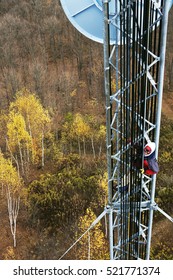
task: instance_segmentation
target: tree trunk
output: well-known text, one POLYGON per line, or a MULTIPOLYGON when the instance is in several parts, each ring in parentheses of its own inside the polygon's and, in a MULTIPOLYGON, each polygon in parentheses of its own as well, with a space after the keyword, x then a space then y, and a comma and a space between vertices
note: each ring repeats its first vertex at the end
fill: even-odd
POLYGON ((92 147, 94 159, 95 159, 96 156, 95 153, 94 141, 93 136, 92 134, 91 141, 92 147))
MULTIPOLYGON (((6 137, 6 141, 7 147, 10 153, 11 157, 15 162, 17 166, 18 176, 19 177, 20 177, 20 173, 18 159, 13 156, 15 155, 13 155, 9 145, 8 143, 8 139, 6 137)), ((17 156, 16 155, 16 157, 17 157, 17 156)))
POLYGON ((7 191, 7 195, 8 211, 9 215, 10 227, 13 238, 13 244, 15 248, 16 246, 16 228, 17 218, 19 210, 20 201, 20 197, 18 197, 16 198, 12 196, 8 186, 7 191))
POLYGON ((23 176, 25 174, 24 167, 23 158, 21 146, 19 139, 18 138, 18 143, 20 158, 21 164, 22 172, 23 176))
POLYGON ((45 162, 44 155, 44 134, 42 131, 42 167, 44 167, 44 162, 45 164, 44 160, 45 162))
POLYGON ((83 136, 83 146, 84 152, 84 156, 86 156, 86 149, 85 142, 85 138, 83 136))
POLYGON ((80 140, 78 135, 78 146, 79 152, 79 156, 81 156, 81 153, 80 140))
POLYGON ((102 149, 102 144, 101 142, 99 149, 99 159, 101 157, 102 149))

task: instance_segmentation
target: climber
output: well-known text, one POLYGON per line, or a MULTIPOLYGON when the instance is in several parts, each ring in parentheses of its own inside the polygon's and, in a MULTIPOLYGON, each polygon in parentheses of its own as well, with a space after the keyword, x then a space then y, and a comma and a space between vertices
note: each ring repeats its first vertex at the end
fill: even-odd
POLYGON ((159 169, 158 163, 155 156, 155 152, 156 146, 154 142, 149 142, 145 145, 144 150, 144 162, 143 169, 141 169, 141 172, 145 174, 150 176, 158 173, 159 169))

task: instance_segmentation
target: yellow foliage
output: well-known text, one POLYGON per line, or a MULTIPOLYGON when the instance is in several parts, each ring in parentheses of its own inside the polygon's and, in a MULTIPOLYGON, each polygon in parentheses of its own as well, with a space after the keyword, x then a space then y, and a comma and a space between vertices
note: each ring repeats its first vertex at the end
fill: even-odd
POLYGON ((19 149, 22 154, 24 150, 29 158, 29 153, 30 153, 32 161, 36 162, 38 158, 42 156, 42 141, 45 131, 50 123, 50 118, 47 110, 44 109, 40 101, 35 94, 31 92, 24 88, 16 93, 16 97, 15 101, 10 104, 9 113, 9 119, 7 125, 8 144, 12 153, 18 153, 19 149))
POLYGON ((13 166, 10 160, 4 158, 2 152, 0 152, 0 185, 4 187, 6 187, 15 194, 20 192, 22 184, 21 179, 20 179, 16 170, 13 166))
MULTIPOLYGON (((107 246, 104 236, 104 235, 101 229, 101 224, 100 222, 96 224, 94 228, 89 231, 89 236, 88 234, 84 235, 84 236, 79 242, 80 247, 77 250, 77 255, 78 259, 87 259, 89 254, 90 255, 90 259, 107 259, 108 257, 108 253, 106 252, 107 246), (88 250, 90 246, 90 253, 88 250), (90 240, 90 245, 89 243, 90 240)), ((96 218, 96 216, 90 208, 89 207, 86 211, 86 215, 80 218, 78 226, 79 230, 79 236, 85 232, 91 225, 92 223, 96 218)))
POLYGON ((76 135, 82 138, 88 136, 89 132, 90 132, 90 128, 88 124, 84 121, 84 118, 80 115, 82 114, 77 113, 79 114, 76 114, 74 119, 73 126, 73 130, 76 135))
POLYGON ((172 156, 171 152, 164 151, 163 153, 162 151, 161 157, 160 155, 159 161, 163 163, 167 163, 171 161, 172 161, 172 156))
POLYGON ((100 125, 100 128, 98 133, 99 137, 99 138, 104 139, 106 138, 106 126, 102 125, 100 125))
POLYGON ((32 137, 37 136, 41 134, 46 124, 50 123, 50 119, 48 113, 48 111, 44 109, 41 103, 34 93, 30 93, 27 89, 21 89, 23 90, 17 92, 16 95, 16 100, 10 104, 10 110, 20 113, 23 117, 25 121, 26 125, 26 128, 31 135, 32 131, 32 137))
POLYGON ((75 90, 73 90, 70 94, 71 98, 72 97, 76 96, 77 90, 76 88, 75 90))
POLYGON ((6 251, 3 255, 3 260, 15 260, 15 257, 14 248, 10 246, 8 247, 7 247, 6 251))
POLYGON ((99 107, 98 102, 96 98, 91 99, 93 100, 88 101, 88 105, 92 106, 90 107, 94 109, 98 107, 98 105, 99 107))
POLYGON ((102 193, 105 193, 105 198, 108 197, 108 175, 106 171, 101 178, 99 184, 101 188, 102 193))
POLYGON ((31 138, 29 134, 26 130, 26 128, 25 121, 23 117, 20 113, 16 113, 13 111, 11 111, 9 115, 9 119, 7 125, 7 131, 8 139, 11 150, 15 150, 15 149, 17 145, 18 147, 19 143, 23 146, 24 145, 31 146, 31 138))

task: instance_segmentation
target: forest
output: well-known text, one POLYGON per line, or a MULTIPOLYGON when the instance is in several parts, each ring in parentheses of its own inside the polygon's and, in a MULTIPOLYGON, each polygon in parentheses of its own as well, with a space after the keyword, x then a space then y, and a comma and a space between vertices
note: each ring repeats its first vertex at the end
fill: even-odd
MULTIPOLYGON (((0 153, 0 219, 1 223, 0 246, 0 260, 20 260, 24 259, 39 260, 56 260, 80 237, 103 210, 107 202, 107 187, 105 106, 103 60, 103 46, 88 39, 74 29, 67 19, 58 0, 0 0, 0 7, 0 153)), ((168 32, 161 132, 160 136, 159 159, 160 172, 157 176, 156 201, 164 211, 173 217, 173 160, 173 96, 173 52, 172 47, 173 11, 171 11, 169 22, 168 32)), ((106 220, 101 220, 63 259, 88 259, 88 240, 90 240, 90 259, 100 260, 109 259, 109 242, 107 234, 106 220)), ((151 255, 151 259, 166 260, 173 260, 172 232, 173 224, 156 211, 154 219, 151 255)))

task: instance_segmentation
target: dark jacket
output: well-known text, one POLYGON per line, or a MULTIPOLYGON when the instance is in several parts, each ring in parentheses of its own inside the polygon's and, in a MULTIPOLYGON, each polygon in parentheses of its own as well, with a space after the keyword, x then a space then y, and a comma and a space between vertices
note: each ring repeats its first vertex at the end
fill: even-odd
POLYGON ((159 172, 159 168, 158 163, 155 156, 155 152, 153 152, 150 156, 144 157, 144 174, 149 175, 153 175, 158 173, 159 172))

